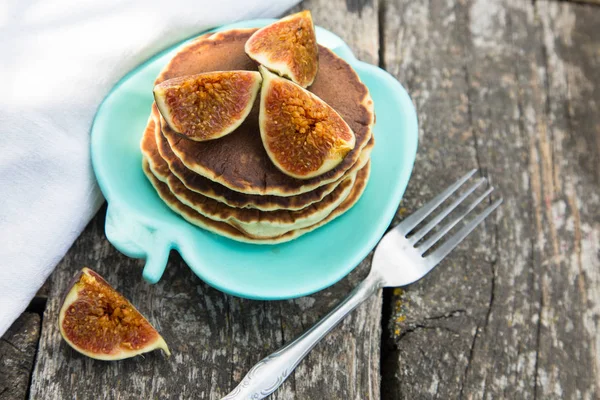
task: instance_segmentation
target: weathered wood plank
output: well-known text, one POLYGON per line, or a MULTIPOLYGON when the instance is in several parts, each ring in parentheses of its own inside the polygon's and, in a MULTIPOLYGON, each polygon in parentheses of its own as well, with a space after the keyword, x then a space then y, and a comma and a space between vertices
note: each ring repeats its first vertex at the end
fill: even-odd
MULTIPOLYGON (((460 5, 453 1, 404 0, 386 2, 383 28, 383 59, 386 69, 408 88, 419 115, 419 149, 413 174, 397 218, 415 210, 462 174, 478 166, 478 153, 474 145, 468 93, 469 84, 464 62, 468 53, 464 46, 464 27, 467 22, 460 5)), ((478 322, 486 316, 485 310, 490 300, 492 260, 486 250, 493 245, 495 233, 493 228, 496 214, 468 240, 468 245, 457 248, 446 261, 424 279, 404 290, 397 290, 392 298, 391 320, 389 324, 392 342, 382 362, 382 397, 387 399, 438 398, 450 399, 459 398, 461 390, 459 383, 463 378, 468 362, 468 356, 478 322)))
MULTIPOLYGON (((32 398, 56 399, 71 398, 180 398, 219 399, 235 386, 252 365, 301 333, 325 314, 365 275, 369 261, 365 261, 354 273, 333 287, 317 294, 292 301, 263 302, 244 300, 223 294, 209 287, 195 277, 178 256, 173 254, 161 283, 151 286, 141 280, 142 262, 129 259, 117 253, 105 239, 103 231, 103 215, 98 215, 80 237, 53 275, 42 331, 42 336, 31 389, 32 398), (155 324, 170 346, 174 356, 167 360, 159 354, 113 363, 99 362, 84 357, 69 348, 61 339, 56 324, 60 296, 74 273, 85 265, 97 271, 120 290, 155 324)), ((376 296, 360 308, 312 352, 280 390, 273 395, 272 399, 379 399, 379 359, 381 296, 376 296)), ((307 1, 301 7, 311 9, 316 23, 330 29, 346 39, 357 52, 369 61, 377 63, 377 11, 375 2, 361 2, 362 8, 349 10, 343 1, 307 1), (359 11, 363 18, 359 24, 359 11)))
MULTIPOLYGON (((597 112, 600 101, 600 33, 600 9, 579 4, 538 0, 534 3, 517 0, 485 1, 462 1, 450 4, 440 1, 396 1, 386 6, 384 64, 408 85, 418 107, 423 134, 416 169, 405 204, 408 211, 417 207, 410 200, 429 188, 432 177, 438 190, 444 186, 437 178, 447 176, 440 169, 440 146, 452 160, 474 150, 476 162, 505 198, 501 212, 426 279, 396 294, 389 324, 393 338, 392 352, 384 362, 382 393, 387 398, 529 398, 560 399, 597 398, 600 392, 598 351, 600 207, 598 192, 600 157, 600 122, 597 112), (466 112, 467 126, 456 127, 457 116, 466 112), (463 83, 458 77, 462 68, 463 83)), ((455 164, 464 169, 473 163, 468 158, 455 164)))
POLYGON ((537 120, 536 147, 539 174, 530 178, 540 186, 534 200, 534 211, 536 215, 536 240, 534 249, 540 254, 540 276, 542 287, 536 380, 536 394, 541 398, 598 398, 600 394, 600 326, 600 198, 600 118, 598 114, 600 99, 600 9, 588 5, 539 1, 536 5, 536 13, 542 25, 543 39, 542 52, 545 56, 546 76, 544 88, 545 108, 537 120))
POLYGON ((26 312, 18 318, 0 340, 0 400, 21 400, 26 399, 28 391, 30 378, 32 371, 33 364, 40 335, 40 315, 26 312))
POLYGON ((568 1, 581 3, 585 3, 597 5, 600 5, 600 0, 565 0, 563 1, 568 1))

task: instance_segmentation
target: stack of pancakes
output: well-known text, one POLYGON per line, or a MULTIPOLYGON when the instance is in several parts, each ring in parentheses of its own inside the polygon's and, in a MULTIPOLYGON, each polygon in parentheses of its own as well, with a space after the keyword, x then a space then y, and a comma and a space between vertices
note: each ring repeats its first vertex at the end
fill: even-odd
MULTIPOLYGON (((306 180, 294 179, 279 171, 270 160, 262 144, 258 122, 258 98, 251 113, 237 130, 223 138, 202 142, 193 141, 174 132, 166 123, 154 103, 141 143, 144 171, 161 198, 170 208, 191 223, 215 233, 240 241, 254 243, 282 243, 311 231, 341 215, 356 203, 366 187, 370 170, 370 154, 374 144, 372 129, 374 122, 373 104, 367 89, 350 66, 329 50, 319 46, 319 70, 315 81, 308 89, 333 107, 351 127, 356 137, 356 146, 336 168, 318 177, 306 180)), ((244 44, 256 29, 238 29, 201 36, 179 51, 158 76, 155 84, 177 77, 214 71, 239 70, 257 70, 257 65, 244 53, 244 44)))

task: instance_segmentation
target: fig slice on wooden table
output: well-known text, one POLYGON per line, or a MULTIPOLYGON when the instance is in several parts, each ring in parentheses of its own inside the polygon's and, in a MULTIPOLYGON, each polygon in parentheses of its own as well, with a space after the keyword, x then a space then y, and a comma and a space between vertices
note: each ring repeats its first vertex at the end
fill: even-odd
POLYGON ((154 95, 156 103, 161 114, 172 130, 194 141, 204 141, 220 138, 232 132, 241 125, 250 112, 261 85, 261 75, 256 71, 218 71, 194 75, 184 76, 164 81, 154 87, 154 95))
POLYGON ((97 273, 87 268, 83 268, 74 278, 71 285, 64 298, 59 315, 59 328, 62 336, 69 345, 79 352, 91 358, 102 360, 117 360, 131 357, 158 349, 162 349, 170 357, 170 352, 165 341, 152 326, 128 300, 111 286, 97 273))
POLYGON ((249 57, 276 73, 289 78, 296 83, 303 87, 309 87, 313 82, 318 72, 318 47, 313 23, 310 11, 307 10, 288 16, 256 31, 248 40, 245 45, 245 50, 249 57))
POLYGON ((355 135, 349 126, 337 112, 320 98, 296 84, 272 73, 261 65, 260 70, 263 75, 259 117, 260 132, 263 144, 269 157, 276 167, 289 176, 299 179, 309 179, 325 173, 336 167, 355 146, 355 135))

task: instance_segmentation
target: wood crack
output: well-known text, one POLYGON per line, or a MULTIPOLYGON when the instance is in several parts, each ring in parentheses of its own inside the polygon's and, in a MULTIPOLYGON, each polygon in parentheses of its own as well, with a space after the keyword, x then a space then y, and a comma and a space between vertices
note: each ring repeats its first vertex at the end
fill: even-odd
MULTIPOLYGON (((498 259, 499 250, 498 233, 498 226, 497 223, 494 227, 494 259, 491 263, 490 266, 492 274, 491 279, 490 297, 486 313, 483 327, 476 326, 468 356, 459 393, 459 398, 462 399, 464 395, 464 389, 467 381, 467 377, 475 354, 475 349, 480 333, 486 331, 490 321, 490 318, 494 304, 494 295, 496 288, 496 263, 498 259)), ((484 393, 487 389, 487 377, 484 386, 484 393)), ((483 398, 485 398, 484 394, 483 398)))
POLYGON ((469 351, 467 362, 463 375, 463 380, 462 380, 459 392, 459 399, 462 399, 464 394, 464 388, 466 384, 468 373, 474 357, 474 350, 480 329, 479 325, 477 325, 473 337, 469 351))
POLYGON ((462 315, 466 314, 466 310, 462 309, 456 309, 458 310, 453 310, 441 315, 432 316, 430 317, 426 317, 425 320, 442 320, 449 319, 462 315))
POLYGON ((483 387, 482 399, 486 399, 488 386, 488 377, 486 376, 483 387))
MULTIPOLYGON (((494 305, 496 286, 496 276, 497 272, 496 269, 496 265, 498 257, 499 248, 498 237, 498 226, 496 223, 494 226, 494 243, 495 255, 494 260, 490 263, 491 275, 491 280, 490 284, 491 286, 487 312, 486 313, 485 322, 483 328, 484 331, 487 330, 489 323, 492 311, 494 305)), ((491 198, 490 201, 491 204, 491 198)))
MULTIPOLYGON (((550 98, 548 95, 550 92, 549 71, 548 54, 548 50, 543 38, 540 42, 541 56, 542 60, 542 64, 544 72, 544 87, 546 98, 544 103, 544 107, 546 116, 549 116, 551 108, 550 102, 550 98)), ((541 18, 537 4, 534 4, 534 14, 537 20, 541 20, 541 18)))
POLYGON ((228 337, 230 338, 229 343, 228 349, 230 364, 230 387, 233 388, 236 384, 234 377, 234 352, 233 350, 235 337, 234 339, 233 325, 231 321, 231 314, 230 303, 231 299, 228 299, 228 295, 223 295, 224 300, 225 304, 225 310, 226 320, 228 327, 228 337))
POLYGON ((24 353, 23 350, 22 350, 15 345, 7 339, 5 338, 0 338, 0 342, 1 341, 7 344, 15 350, 20 353, 24 353))
MULTIPOLYGON (((495 284, 496 274, 496 268, 497 256, 499 249, 499 245, 497 239, 498 236, 497 231, 497 225, 495 225, 495 243, 496 259, 490 263, 492 273, 491 280, 491 284, 490 297, 483 326, 481 327, 477 324, 469 352, 467 362, 463 376, 463 380, 461 384, 459 398, 462 399, 464 395, 464 389, 471 364, 474 358, 475 348, 481 332, 485 332, 489 324, 491 314, 494 302, 496 283, 495 284)), ((487 387, 487 378, 484 387, 484 392, 487 387)))
POLYGON ((385 17, 387 10, 387 6, 385 0, 378 0, 378 42, 379 46, 378 51, 378 64, 382 69, 386 69, 385 54, 385 17))
POLYGON ((468 123, 473 136, 473 140, 475 153, 475 157, 477 165, 477 168, 480 172, 481 175, 482 165, 479 152, 478 139, 477 129, 474 128, 473 118, 473 114, 471 102, 471 81, 466 63, 463 67, 465 78, 466 85, 467 89, 466 91, 467 101, 467 113, 468 123))
MULTIPOLYGON (((465 94, 467 98, 467 122, 473 137, 475 156, 477 167, 481 174, 482 165, 478 145, 478 138, 477 131, 474 126, 472 103, 472 84, 468 66, 469 62, 465 54, 464 56, 465 62, 463 66, 464 77, 466 88, 465 94)), ((472 44, 473 43, 470 31, 468 27, 470 26, 470 16, 468 10, 464 9, 464 20, 464 26, 467 27, 464 31, 464 39, 465 43, 472 44)), ((458 1, 455 8, 455 13, 459 14, 458 1)))
POLYGON ((345 1, 348 12, 353 13, 357 13, 359 18, 363 17, 362 16, 362 12, 365 6, 366 6, 373 1, 369 0, 347 0, 345 1))
POLYGON ((538 375, 539 363, 541 335, 541 331, 542 313, 544 305, 543 302, 543 297, 541 289, 540 294, 539 303, 540 305, 538 313, 538 318, 536 326, 536 344, 535 351, 534 374, 534 387, 533 389, 534 399, 537 399, 538 391, 538 375))
POLYGON ((38 296, 36 295, 31 301, 25 311, 26 312, 36 313, 42 317, 46 308, 47 301, 47 297, 43 296, 38 296))
POLYGON ((29 399, 31 391, 33 379, 33 369, 37 363, 38 357, 40 354, 39 350, 40 346, 41 338, 41 331, 44 314, 43 311, 40 316, 39 325, 39 329, 40 335, 36 342, 34 354, 32 362, 26 390, 25 399, 29 399))
POLYGON ((442 382, 442 378, 440 375, 438 370, 436 370, 436 376, 438 380, 438 382, 436 386, 435 394, 434 395, 434 399, 436 399, 438 398, 440 386, 440 382, 442 382))
POLYGON ((398 338, 397 341, 398 342, 402 341, 405 336, 411 333, 415 332, 419 330, 441 330, 449 332, 455 335, 456 336, 460 336, 460 333, 454 330, 444 326, 432 326, 421 324, 416 324, 402 332, 398 338))
POLYGON ((282 304, 280 301, 279 306, 279 314, 280 328, 281 340, 280 344, 282 347, 285 343, 284 323, 283 318, 282 304))

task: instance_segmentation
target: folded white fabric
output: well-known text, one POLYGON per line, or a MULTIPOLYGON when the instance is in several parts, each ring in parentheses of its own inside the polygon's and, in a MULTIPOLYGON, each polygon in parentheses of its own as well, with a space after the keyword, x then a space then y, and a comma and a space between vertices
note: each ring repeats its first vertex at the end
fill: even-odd
POLYGON ((160 1, 136 0, 131 1, 113 0, 50 0, 42 2, 27 0, 6 0, 0 3, 0 74, 3 84, 0 96, 0 281, 0 337, 24 309, 104 200, 96 185, 89 158, 89 132, 97 108, 114 84, 129 71, 163 48, 211 27, 238 20, 278 16, 295 4, 298 0, 182 0, 160 1))

